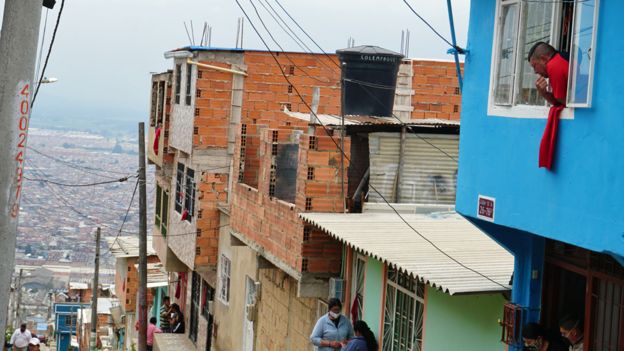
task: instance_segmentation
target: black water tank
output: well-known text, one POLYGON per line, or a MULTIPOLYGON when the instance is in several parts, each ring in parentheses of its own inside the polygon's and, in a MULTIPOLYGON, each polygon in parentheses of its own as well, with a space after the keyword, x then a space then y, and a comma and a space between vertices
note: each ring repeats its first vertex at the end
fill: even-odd
POLYGON ((343 111, 344 115, 360 115, 386 117, 392 116, 396 87, 397 75, 401 61, 404 56, 398 53, 375 46, 359 46, 336 51, 342 67, 342 85, 344 102, 343 111))

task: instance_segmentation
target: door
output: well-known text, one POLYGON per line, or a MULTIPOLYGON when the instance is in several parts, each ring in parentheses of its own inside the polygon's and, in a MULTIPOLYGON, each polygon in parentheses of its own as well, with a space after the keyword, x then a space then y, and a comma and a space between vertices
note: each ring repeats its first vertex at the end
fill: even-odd
POLYGON ((246 287, 245 310, 245 317, 243 323, 243 330, 244 334, 243 345, 243 351, 254 351, 254 322, 256 315, 255 311, 256 307, 256 284, 250 277, 246 277, 246 287))

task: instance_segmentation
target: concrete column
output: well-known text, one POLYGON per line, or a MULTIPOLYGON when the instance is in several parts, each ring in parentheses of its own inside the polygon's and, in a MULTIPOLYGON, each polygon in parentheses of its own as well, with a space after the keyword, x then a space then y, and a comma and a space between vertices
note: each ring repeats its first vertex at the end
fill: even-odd
MULTIPOLYGON (((6 0, 0 38, 0 258, 0 330, 4 331, 7 318, 7 309, 10 283, 14 267, 15 249, 20 197, 23 177, 26 143, 30 113, 30 104, 34 90, 33 82, 42 5, 42 0, 6 0)), ((0 333, 0 340, 4 345, 4 333, 0 333)))

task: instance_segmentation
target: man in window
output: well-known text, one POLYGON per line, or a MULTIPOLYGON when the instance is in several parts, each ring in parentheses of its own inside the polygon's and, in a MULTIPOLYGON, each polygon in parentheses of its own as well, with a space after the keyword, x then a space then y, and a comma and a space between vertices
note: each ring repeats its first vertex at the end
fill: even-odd
POLYGON ((537 42, 530 50, 528 56, 528 60, 538 77, 535 84, 537 89, 541 96, 551 104, 547 124, 540 144, 539 161, 539 167, 544 167, 550 170, 552 167, 556 142, 559 117, 561 112, 565 107, 565 103, 567 94, 568 72, 568 61, 561 56, 551 45, 543 42, 537 42))

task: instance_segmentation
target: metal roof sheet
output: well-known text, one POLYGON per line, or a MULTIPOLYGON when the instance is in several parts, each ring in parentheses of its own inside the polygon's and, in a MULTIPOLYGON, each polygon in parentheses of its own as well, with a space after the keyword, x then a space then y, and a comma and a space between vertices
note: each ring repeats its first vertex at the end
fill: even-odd
POLYGON ((424 237, 431 241, 431 244, 411 229, 394 213, 369 213, 358 214, 312 213, 301 213, 300 217, 353 248, 391 265, 451 295, 457 294, 504 291, 510 289, 509 283, 513 272, 514 260, 512 255, 467 220, 454 212, 423 214, 402 214, 403 218, 424 237), (462 266, 445 255, 435 248, 432 243, 459 262, 487 277, 486 278, 462 266))
MULTIPOLYGON (((162 263, 147 263, 147 288, 153 288, 157 287, 168 286, 168 275, 163 266, 162 263)), ((135 267, 138 271, 138 264, 134 264, 135 267)))
MULTIPOLYGON (((402 122, 396 118, 392 117, 383 117, 363 116, 347 115, 345 118, 345 125, 400 125, 402 122)), ((460 127, 460 121, 430 118, 428 119, 414 119, 404 123, 409 126, 437 126, 460 127)), ((328 114, 317 114, 316 116, 323 125, 334 126, 341 125, 341 116, 328 114)), ((293 112, 284 109, 284 113, 291 117, 306 121, 310 121, 310 113, 293 112)))
MULTIPOLYGON (((111 254, 118 258, 139 257, 139 237, 127 237, 107 238, 106 240, 108 244, 111 254)), ((152 247, 152 240, 148 236, 147 241, 147 256, 153 256, 157 254, 152 247)))

